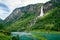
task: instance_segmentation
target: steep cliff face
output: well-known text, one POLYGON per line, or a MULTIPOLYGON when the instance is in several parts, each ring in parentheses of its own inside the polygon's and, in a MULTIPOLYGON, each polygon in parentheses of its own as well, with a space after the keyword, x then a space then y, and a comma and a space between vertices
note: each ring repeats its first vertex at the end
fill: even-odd
POLYGON ((58 6, 59 4, 60 6, 60 0, 50 0, 52 1, 48 1, 48 2, 44 4, 44 13, 45 13, 54 8, 58 6))
POLYGON ((21 16, 22 18, 24 14, 25 16, 26 12, 31 13, 29 12, 33 13, 37 13, 35 14, 39 15, 41 8, 40 10, 42 3, 38 3, 40 4, 36 4, 32 5, 32 4, 24 7, 18 8, 17 8, 14 10, 13 11, 4 21, 7 23, 8 22, 12 22, 13 20, 13 22, 21 18, 21 16))
POLYGON ((16 20, 22 16, 23 15, 23 11, 22 13, 20 9, 16 9, 11 13, 13 14, 11 14, 4 20, 7 24, 7 22, 11 22, 16 20))
POLYGON ((50 1, 44 4, 44 13, 48 12, 49 10, 53 8, 53 5, 51 1, 50 1))

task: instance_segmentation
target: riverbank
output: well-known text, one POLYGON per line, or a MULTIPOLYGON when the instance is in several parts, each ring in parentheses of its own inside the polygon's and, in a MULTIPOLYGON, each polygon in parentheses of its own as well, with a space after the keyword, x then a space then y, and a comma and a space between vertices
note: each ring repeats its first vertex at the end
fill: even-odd
POLYGON ((53 31, 41 29, 42 30, 36 29, 38 30, 33 30, 29 32, 39 32, 51 34, 60 34, 60 31, 53 31))

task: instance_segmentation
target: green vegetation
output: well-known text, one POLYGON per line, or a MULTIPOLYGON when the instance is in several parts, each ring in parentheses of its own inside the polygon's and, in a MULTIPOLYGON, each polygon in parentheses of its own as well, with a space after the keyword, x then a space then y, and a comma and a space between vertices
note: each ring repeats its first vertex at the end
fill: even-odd
POLYGON ((12 40, 10 36, 5 35, 2 33, 0 33, 0 40, 12 40))
POLYGON ((60 32, 58 31, 53 31, 41 29, 39 30, 40 29, 35 29, 37 30, 33 30, 29 32, 37 32, 38 33, 39 32, 49 34, 60 34, 60 32))
POLYGON ((8 27, 7 26, 6 31, 10 31, 8 32, 13 31, 22 31, 26 30, 29 25, 30 27, 30 23, 32 20, 33 19, 36 17, 34 13, 26 13, 25 16, 24 16, 19 20, 12 24, 8 27))
POLYGON ((0 23, 0 30, 4 28, 4 24, 2 23, 0 23))
POLYGON ((20 40, 19 35, 15 36, 14 37, 13 35, 12 40, 19 40, 19 38, 20 40))
POLYGON ((60 16, 60 7, 57 7, 53 9, 48 12, 42 17, 39 18, 34 26, 32 26, 32 29, 44 29, 49 30, 60 31, 60 18, 59 20, 60 16))

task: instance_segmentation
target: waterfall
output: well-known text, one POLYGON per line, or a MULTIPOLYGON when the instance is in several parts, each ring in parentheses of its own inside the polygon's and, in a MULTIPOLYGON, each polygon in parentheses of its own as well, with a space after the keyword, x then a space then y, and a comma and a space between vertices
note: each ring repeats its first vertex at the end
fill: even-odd
POLYGON ((43 6, 41 6, 41 10, 40 15, 36 17, 36 20, 42 16, 44 15, 43 8, 43 6))
POLYGON ((43 16, 44 15, 43 10, 43 6, 41 6, 41 11, 40 16, 43 16))
POLYGON ((39 15, 40 16, 38 16, 30 23, 30 27, 31 26, 36 23, 36 20, 42 16, 44 15, 43 8, 43 6, 41 6, 41 11, 39 15))
POLYGON ((41 11, 39 16, 36 17, 38 18, 44 15, 43 10, 43 6, 41 6, 41 11))

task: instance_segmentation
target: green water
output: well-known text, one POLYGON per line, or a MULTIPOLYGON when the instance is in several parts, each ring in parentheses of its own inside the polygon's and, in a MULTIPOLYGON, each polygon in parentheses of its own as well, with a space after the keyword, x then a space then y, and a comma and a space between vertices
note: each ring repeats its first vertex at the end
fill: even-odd
MULTIPOLYGON (((45 38, 47 40, 60 40, 60 34, 50 34, 46 33, 36 32, 26 33, 22 32, 24 33, 17 33, 19 34, 15 33, 14 35, 16 35, 14 36, 19 35, 19 40, 40 40, 38 38, 34 37, 31 36, 33 35, 39 35, 39 38, 41 36, 45 38)), ((12 35, 13 37, 13 34, 12 35)))
POLYGON ((48 40, 60 40, 60 34, 53 34, 43 33, 37 32, 39 33, 33 32, 33 34, 34 34, 38 35, 37 34, 41 35, 48 40))

